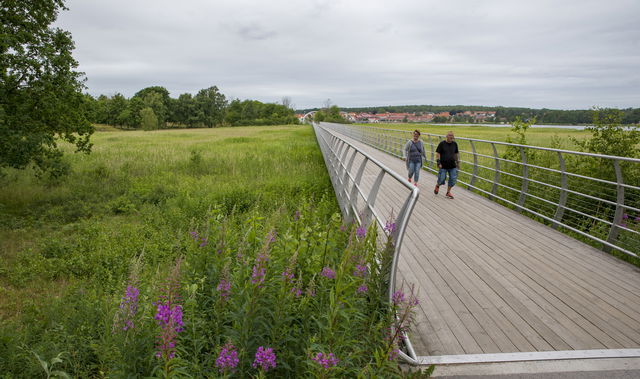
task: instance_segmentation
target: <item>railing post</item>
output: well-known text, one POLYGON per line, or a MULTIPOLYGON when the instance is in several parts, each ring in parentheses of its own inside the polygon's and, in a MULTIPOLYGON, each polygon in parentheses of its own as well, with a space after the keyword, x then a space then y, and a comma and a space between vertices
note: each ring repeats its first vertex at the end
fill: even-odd
MULTIPOLYGON (((607 242, 613 244, 617 239, 619 232, 619 225, 622 221, 624 212, 623 204, 624 206, 624 193, 623 178, 622 173, 618 159, 614 159, 614 167, 616 175, 617 185, 617 196, 616 207, 612 225, 611 226, 608 237, 607 238, 607 242)), ((607 246, 603 246, 603 250, 607 252, 611 251, 611 247, 607 246)))
POLYGON ((432 135, 430 134, 427 136, 429 137, 430 153, 430 166, 433 165, 434 169, 437 170, 437 165, 435 161, 435 152, 434 145, 432 141, 432 135))
MULTIPOLYGON (((352 203, 354 203, 357 196, 358 188, 364 172, 367 163, 369 158, 365 156, 358 170, 353 182, 350 195, 350 199, 352 199, 352 203)), ((362 221, 356 211, 354 209, 354 216, 361 225, 362 221)))
POLYGON ((522 163, 522 183, 521 190, 518 201, 518 206, 517 210, 520 214, 522 212, 523 208, 522 208, 526 200, 526 196, 528 192, 528 184, 529 182, 528 177, 528 173, 527 156, 524 147, 520 146, 521 159, 522 163))
POLYGON ((489 199, 493 200, 493 195, 495 195, 496 195, 497 191, 498 184, 500 180, 500 165, 498 153, 496 147, 494 143, 490 143, 493 149, 495 162, 495 172, 491 193, 492 195, 489 195, 489 199))
POLYGON ((373 214, 373 208, 375 204, 377 197, 378 192, 385 174, 385 171, 381 169, 375 181, 372 186, 369 194, 368 195, 366 200, 367 206, 364 223, 368 225, 370 221, 373 214))
POLYGON ((566 202, 568 197, 568 191, 567 193, 568 185, 568 177, 566 171, 566 166, 564 158, 561 152, 557 151, 561 172, 561 191, 559 197, 558 205, 553 219, 559 223, 554 223, 550 226, 554 229, 558 228, 559 224, 562 220, 564 214, 566 202))
POLYGON ((470 143, 472 151, 474 163, 473 166, 472 175, 470 181, 470 185, 473 186, 477 177, 478 171, 478 158, 475 146, 472 140, 469 140, 470 143))

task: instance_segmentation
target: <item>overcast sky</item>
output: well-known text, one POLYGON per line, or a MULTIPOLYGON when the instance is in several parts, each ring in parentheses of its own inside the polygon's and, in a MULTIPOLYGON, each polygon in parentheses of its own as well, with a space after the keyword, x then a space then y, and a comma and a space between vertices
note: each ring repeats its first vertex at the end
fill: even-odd
POLYGON ((342 107, 409 104, 515 106, 563 109, 585 109, 593 106, 640 107, 640 0, 626 0, 289 0, 66 0, 70 10, 61 13, 57 25, 72 33, 76 46, 74 54, 87 78, 88 92, 94 95, 122 93, 129 97, 142 88, 157 85, 167 87, 172 97, 216 85, 228 98, 255 99, 266 102, 277 102, 287 95, 298 108, 319 107, 328 99, 342 107))

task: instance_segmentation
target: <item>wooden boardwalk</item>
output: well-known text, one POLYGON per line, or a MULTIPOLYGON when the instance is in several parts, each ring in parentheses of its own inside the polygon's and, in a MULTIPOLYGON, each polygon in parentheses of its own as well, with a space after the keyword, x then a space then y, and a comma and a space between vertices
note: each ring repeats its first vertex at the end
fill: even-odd
MULTIPOLYGON (((410 337, 418 356, 436 356, 616 349, 640 349, 640 269, 467 190, 458 187, 454 188, 455 200, 445 198, 446 187, 438 195, 434 195, 435 176, 422 170, 419 181, 421 193, 410 220, 405 236, 399 262, 397 287, 413 282, 420 302, 410 337)), ((398 182, 384 181, 375 205, 389 214, 396 210, 389 204, 400 204, 407 195, 397 190, 398 182)), ((399 173, 406 173, 405 163, 399 159, 342 135, 337 134, 399 173)), ((370 186, 375 176, 365 173, 363 186, 370 186)))

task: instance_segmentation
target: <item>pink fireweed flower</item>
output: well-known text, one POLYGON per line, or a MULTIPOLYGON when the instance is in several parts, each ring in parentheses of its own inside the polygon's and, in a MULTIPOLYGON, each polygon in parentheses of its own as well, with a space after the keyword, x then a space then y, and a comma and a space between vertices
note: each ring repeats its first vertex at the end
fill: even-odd
POLYGON ((302 289, 298 287, 293 287, 290 289, 290 293, 294 294, 296 298, 297 297, 300 297, 302 294, 302 289))
POLYGON ((321 275, 329 279, 335 279, 336 275, 335 271, 333 270, 329 267, 324 267, 321 273, 321 275))
POLYGON ((399 349, 397 348, 393 348, 389 353, 389 358, 388 356, 389 361, 393 361, 394 360, 398 357, 399 351, 399 349))
POLYGON ((404 293, 401 290, 395 291, 392 296, 392 300, 393 304, 397 306, 404 302, 405 297, 404 293))
POLYGON ((114 330, 119 329, 126 331, 134 328, 134 316, 136 315, 138 308, 139 291, 136 287, 129 285, 126 289, 125 294, 121 300, 119 307, 119 310, 113 325, 114 330))
POLYGON ((259 288, 261 285, 264 281, 266 270, 264 267, 254 265, 252 269, 252 281, 251 279, 252 284, 257 284, 259 288))
POLYGON ((277 231, 273 230, 272 230, 268 233, 267 238, 268 242, 271 243, 275 242, 277 235, 277 231))
POLYGON ((200 237, 198 233, 195 231, 193 231, 189 233, 192 237, 196 243, 199 243, 199 247, 204 247, 207 245, 208 241, 207 237, 200 237))
POLYGON ((159 342, 157 347, 158 351, 155 356, 159 358, 164 357, 168 359, 174 358, 175 354, 175 342, 178 334, 183 330, 182 307, 179 305, 172 304, 167 300, 154 303, 157 307, 157 312, 154 318, 161 327, 162 331, 161 335, 158 338, 159 342))
POLYGON ((363 284, 364 285, 359 286, 356 291, 359 294, 364 294, 368 292, 368 289, 367 285, 363 284))
POLYGON ((395 222, 389 221, 387 221, 385 227, 384 226, 384 231, 388 233, 389 235, 393 234, 396 228, 396 226, 395 222))
POLYGON ((356 230, 356 237, 358 237, 360 239, 364 239, 366 236, 367 231, 365 227, 363 226, 359 226, 356 230))
POLYGON ((353 273, 354 276, 359 277, 365 277, 367 274, 368 269, 366 265, 361 264, 357 264, 353 273))
POLYGON ((219 370, 222 373, 228 369, 231 371, 235 370, 239 362, 238 354, 234 345, 227 343, 223 347, 219 354, 218 358, 216 360, 215 365, 219 370))
POLYGON ((345 232, 347 229, 346 225, 340 225, 340 230, 341 232, 345 232))
POLYGON ((257 351, 255 355, 255 359, 251 367, 257 368, 259 367, 266 372, 272 368, 276 368, 276 356, 272 348, 265 348, 260 346, 257 351))
POLYGON ((157 357, 167 360, 174 359, 177 336, 183 329, 183 318, 182 308, 179 304, 180 296, 179 290, 180 286, 179 280, 182 258, 179 258, 169 275, 166 284, 161 290, 162 293, 157 302, 152 304, 158 308, 154 317, 161 329, 161 333, 157 338, 157 357))
POLYGON ((318 353, 310 359, 314 361, 320 365, 325 369, 328 369, 337 365, 339 361, 335 356, 331 353, 325 355, 324 353, 318 353))
POLYGON ((294 278, 295 277, 293 273, 290 268, 288 268, 284 271, 281 273, 283 280, 287 282, 291 282, 294 278))
POLYGON ((629 215, 625 213, 624 215, 623 213, 622 219, 626 220, 627 219, 629 218, 629 215))
POLYGON ((296 210, 294 214, 294 221, 298 221, 300 217, 300 211, 298 210, 296 210))
POLYGON ((225 279, 221 279, 217 287, 216 288, 220 295, 223 300, 226 300, 230 294, 231 290, 231 282, 225 279))

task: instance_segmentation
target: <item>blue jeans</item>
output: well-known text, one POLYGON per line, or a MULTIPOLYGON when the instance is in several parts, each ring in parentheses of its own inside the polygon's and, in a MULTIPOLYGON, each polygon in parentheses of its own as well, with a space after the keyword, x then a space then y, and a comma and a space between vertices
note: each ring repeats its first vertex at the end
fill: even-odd
POLYGON ((455 168, 450 169, 440 168, 438 174, 438 185, 444 185, 446 178, 447 172, 449 176, 448 187, 453 187, 456 183, 458 174, 458 170, 459 169, 455 168))
POLYGON ((422 166, 422 162, 410 162, 412 161, 408 162, 408 176, 410 180, 413 176, 414 177, 414 181, 417 183, 419 179, 419 174, 422 166))

